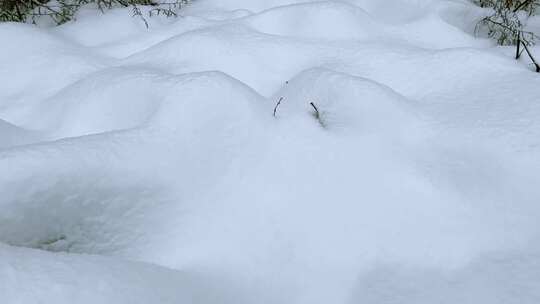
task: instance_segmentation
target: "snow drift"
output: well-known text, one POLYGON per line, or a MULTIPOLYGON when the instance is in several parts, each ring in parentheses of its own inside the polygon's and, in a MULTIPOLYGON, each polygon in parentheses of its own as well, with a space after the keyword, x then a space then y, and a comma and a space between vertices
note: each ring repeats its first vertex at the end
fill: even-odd
POLYGON ((477 9, 461 1, 334 1, 279 1, 201 0, 184 9, 179 19, 152 18, 148 30, 124 10, 114 10, 104 15, 82 11, 77 22, 47 29, 15 24, 0 24, 0 36, 18 42, 0 50, 0 205, 0 297, 3 303, 151 303, 536 303, 540 298, 539 198, 540 168, 539 77, 498 48, 466 32, 477 9))

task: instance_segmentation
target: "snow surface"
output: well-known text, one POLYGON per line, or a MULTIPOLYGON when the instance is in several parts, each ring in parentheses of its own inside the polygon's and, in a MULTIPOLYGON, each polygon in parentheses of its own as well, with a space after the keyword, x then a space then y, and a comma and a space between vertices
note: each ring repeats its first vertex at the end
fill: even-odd
POLYGON ((473 37, 474 25, 482 11, 464 0, 366 0, 328 1, 258 0, 198 0, 182 10, 179 19, 149 18, 149 30, 127 10, 117 9, 102 14, 89 8, 81 11, 76 22, 52 28, 2 23, 0 57, 0 303, 453 303, 540 303, 540 79, 525 62, 513 61, 511 48, 494 47, 491 41, 473 37))

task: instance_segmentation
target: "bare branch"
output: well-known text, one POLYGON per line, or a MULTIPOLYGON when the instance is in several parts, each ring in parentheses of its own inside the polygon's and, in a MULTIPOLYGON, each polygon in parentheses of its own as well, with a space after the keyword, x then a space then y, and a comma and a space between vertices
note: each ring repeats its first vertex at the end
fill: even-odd
POLYGON ((274 108, 273 115, 275 118, 276 116, 277 110, 279 106, 284 98, 285 97, 280 97, 277 103, 274 108))
POLYGON ((327 127, 326 126, 322 119, 321 113, 320 112, 317 106, 312 102, 310 102, 311 107, 315 110, 315 113, 313 115, 318 121, 323 128, 327 127))

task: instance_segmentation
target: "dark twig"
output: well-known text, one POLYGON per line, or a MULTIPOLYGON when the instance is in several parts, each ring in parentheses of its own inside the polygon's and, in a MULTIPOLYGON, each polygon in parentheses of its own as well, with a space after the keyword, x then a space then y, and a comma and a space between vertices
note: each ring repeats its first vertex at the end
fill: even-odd
POLYGON ((274 108, 273 115, 275 118, 276 116, 277 110, 279 106, 284 98, 285 97, 280 97, 277 103, 274 108))
POLYGON ((513 11, 513 12, 517 12, 518 11, 522 8, 526 6, 532 2, 534 0, 526 0, 524 1, 517 6, 513 11))
POLYGON ((522 42, 522 44, 529 57, 535 66, 536 70, 536 72, 540 73, 540 66, 533 56, 527 45, 527 44, 522 42))
POLYGON ((134 4, 132 10, 132 16, 138 16, 144 23, 146 28, 149 29, 149 25, 148 22, 137 5, 134 4))
POLYGON ((314 108, 315 112, 315 117, 318 119, 320 119, 320 113, 318 109, 314 103, 312 102, 310 102, 310 105, 314 108))
POLYGON ((325 127, 325 125, 323 121, 322 120, 321 114, 317 106, 312 102, 310 102, 311 107, 315 110, 314 116, 318 121, 322 127, 325 127))
POLYGON ((520 50, 521 40, 520 36, 521 36, 520 32, 517 33, 516 46, 516 54, 515 58, 516 60, 520 58, 521 54, 520 50))

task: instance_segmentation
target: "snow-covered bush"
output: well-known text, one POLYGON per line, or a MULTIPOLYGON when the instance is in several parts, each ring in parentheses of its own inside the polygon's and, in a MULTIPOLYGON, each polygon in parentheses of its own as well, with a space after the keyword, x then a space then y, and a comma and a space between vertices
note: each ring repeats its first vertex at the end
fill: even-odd
POLYGON ((522 52, 526 51, 535 66, 537 72, 540 72, 540 66, 534 58, 528 47, 534 45, 535 41, 538 37, 535 33, 526 29, 526 20, 532 15, 536 14, 537 10, 540 6, 540 0, 476 0, 476 3, 482 7, 491 8, 491 13, 480 20, 477 26, 477 31, 482 30, 486 30, 489 37, 493 38, 501 45, 516 45, 516 59, 520 58, 522 52), (523 51, 521 48, 523 45, 523 51))
POLYGON ((520 0, 522 1, 516 0, 476 0, 477 4, 483 7, 492 7, 498 4, 504 5, 507 8, 514 11, 524 10, 532 14, 539 5, 540 7, 540 1, 536 0, 520 0))
POLYGON ((175 9, 180 8, 192 0, 173 0, 169 1, 149 0, 55 0, 51 1, 45 0, 0 0, 0 21, 17 22, 25 22, 29 21, 34 22, 41 17, 47 17, 53 20, 57 25, 62 24, 73 19, 77 11, 84 5, 93 5, 98 9, 102 11, 118 7, 131 7, 134 16, 140 16, 146 22, 139 6, 152 6, 148 13, 149 16, 156 15, 176 16, 175 9))
POLYGON ((518 37, 529 45, 531 45, 536 37, 534 33, 525 30, 525 22, 528 16, 532 15, 540 5, 540 0, 524 0, 521 2, 514 0, 479 0, 477 3, 482 7, 492 8, 492 13, 482 19, 479 23, 479 27, 487 29, 489 36, 497 40, 500 45, 510 45, 517 44, 518 37))

